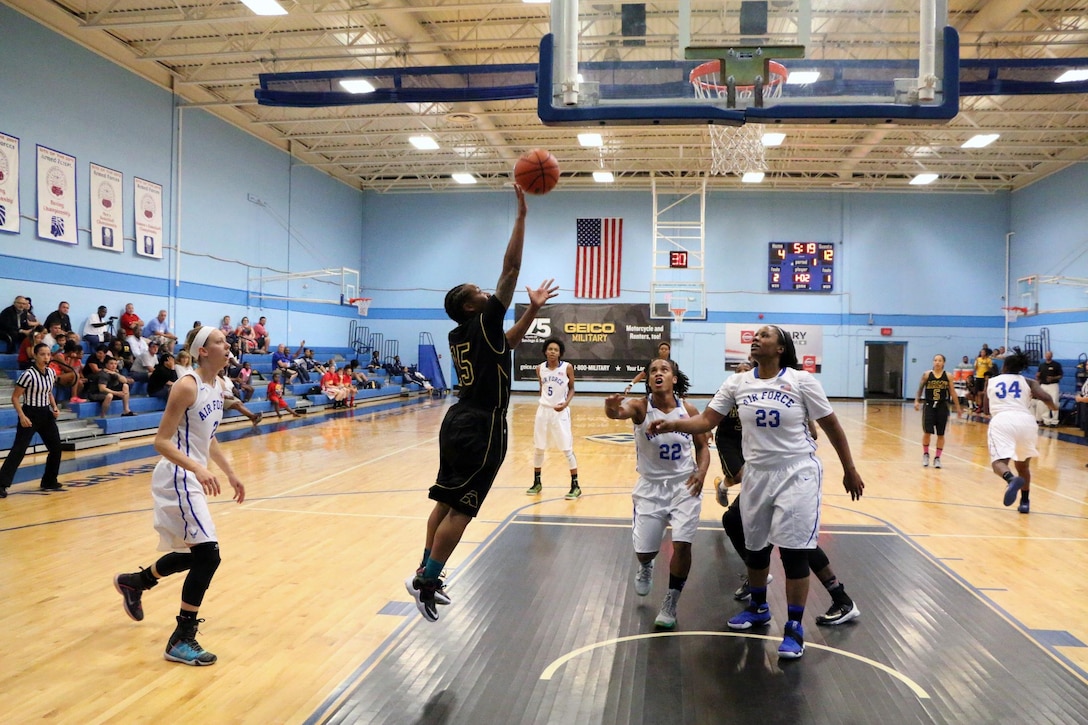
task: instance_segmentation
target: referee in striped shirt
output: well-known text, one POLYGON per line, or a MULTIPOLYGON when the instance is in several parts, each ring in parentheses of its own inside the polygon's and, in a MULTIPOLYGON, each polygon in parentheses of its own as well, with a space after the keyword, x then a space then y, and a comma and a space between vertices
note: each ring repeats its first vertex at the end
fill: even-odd
POLYGON ((0 471, 0 499, 6 496, 15 474, 35 433, 38 433, 48 450, 48 455, 41 481, 41 489, 47 491, 60 490, 64 487, 57 481, 61 457, 61 443, 56 421, 59 411, 53 392, 57 374, 49 367, 50 347, 43 343, 38 343, 33 350, 33 365, 22 372, 16 383, 11 402, 18 414, 19 425, 13 445, 0 471))

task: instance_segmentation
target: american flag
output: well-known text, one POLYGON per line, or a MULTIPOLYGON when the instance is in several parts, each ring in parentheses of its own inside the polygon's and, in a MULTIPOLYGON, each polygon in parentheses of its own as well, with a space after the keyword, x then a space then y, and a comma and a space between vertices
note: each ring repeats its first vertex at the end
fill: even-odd
POLYGON ((618 297, 620 293, 620 281, 622 254, 622 218, 578 218, 577 223, 577 257, 576 266, 575 297, 586 298, 605 298, 618 297))

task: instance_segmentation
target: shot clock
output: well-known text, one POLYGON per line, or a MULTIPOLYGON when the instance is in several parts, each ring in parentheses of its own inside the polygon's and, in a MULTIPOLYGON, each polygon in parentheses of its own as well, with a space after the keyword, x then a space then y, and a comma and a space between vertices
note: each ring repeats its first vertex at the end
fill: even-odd
POLYGON ((834 288, 834 265, 835 251, 833 243, 804 242, 770 242, 769 247, 769 259, 768 290, 772 292, 832 292, 834 288))

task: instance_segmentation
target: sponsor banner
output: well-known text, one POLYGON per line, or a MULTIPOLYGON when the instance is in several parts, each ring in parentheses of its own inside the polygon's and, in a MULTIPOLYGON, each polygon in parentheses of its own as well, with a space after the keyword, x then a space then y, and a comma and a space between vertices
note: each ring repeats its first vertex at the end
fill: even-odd
POLYGON ((37 149, 37 198, 38 236, 43 239, 70 244, 77 244, 76 183, 76 157, 39 145, 37 149))
MULTIPOLYGON (((795 344, 798 360, 804 370, 814 373, 820 372, 822 364, 822 327, 809 325, 791 325, 782 327, 783 331, 791 336, 795 344)), ((765 324, 774 324, 761 322, 755 323, 726 323, 725 367, 728 371, 739 362, 748 360, 752 341, 757 330, 765 324)))
POLYGON ((135 243, 136 253, 141 256, 162 259, 162 238, 163 228, 162 205, 162 186, 134 176, 135 243))
MULTIPOLYGON (((628 381, 656 356, 659 341, 671 339, 671 320, 650 319, 648 305, 616 304, 549 304, 540 311, 521 342, 514 350, 514 379, 519 381, 536 380, 536 366, 545 360, 542 348, 544 340, 553 337, 561 340, 565 349, 563 359, 573 365, 576 381, 628 381)), ((515 308, 515 319, 520 318, 528 305, 518 304, 515 308)))
POLYGON ((19 172, 19 138, 0 133, 0 231, 18 233, 20 229, 19 172))
POLYGON ((91 230, 91 244, 93 248, 122 253, 124 247, 122 213, 123 205, 123 173, 92 163, 90 168, 91 230))

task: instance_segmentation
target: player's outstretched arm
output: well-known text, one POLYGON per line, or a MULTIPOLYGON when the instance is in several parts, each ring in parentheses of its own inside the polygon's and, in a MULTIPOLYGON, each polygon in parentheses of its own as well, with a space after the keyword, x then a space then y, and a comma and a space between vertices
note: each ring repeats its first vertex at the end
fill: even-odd
POLYGON ((522 315, 506 333, 507 344, 511 347, 515 347, 520 343, 524 335, 528 330, 540 309, 551 299, 557 296, 559 287, 555 284, 553 279, 546 280, 535 290, 525 287, 529 296, 530 304, 522 315))
POLYGON ((817 420, 835 450, 839 458, 844 471, 843 485, 846 491, 850 493, 852 500, 860 499, 864 489, 864 484, 854 464, 848 442, 844 432, 835 414, 831 414, 817 420))
POLYGON ((635 424, 639 424, 645 419, 645 400, 641 398, 631 399, 626 399, 619 393, 606 396, 604 403, 606 417, 615 420, 632 420, 635 424))
POLYGON ((504 258, 502 271, 496 286, 495 296, 503 303, 504 307, 509 308, 516 287, 521 265, 524 239, 525 221, 527 210, 524 192, 520 186, 515 183, 514 187, 517 198, 517 210, 514 225, 504 258))
POLYGON ((650 422, 647 433, 656 434, 662 432, 677 432, 693 434, 706 433, 715 429, 724 417, 714 409, 708 407, 701 413, 686 418, 669 420, 657 420, 650 422))
POLYGON ((1040 384, 1035 380, 1029 378, 1025 378, 1031 390, 1033 398, 1037 399, 1044 403, 1050 411, 1057 411, 1059 408, 1058 402, 1054 400, 1052 396, 1044 390, 1040 384))
MULTIPOLYGON (((710 464, 709 446, 706 434, 694 434, 692 438, 695 454, 696 469, 686 482, 686 486, 690 495, 697 496, 701 494, 710 464)), ((695 416, 699 413, 694 406, 685 401, 684 406, 689 416, 695 416)))

